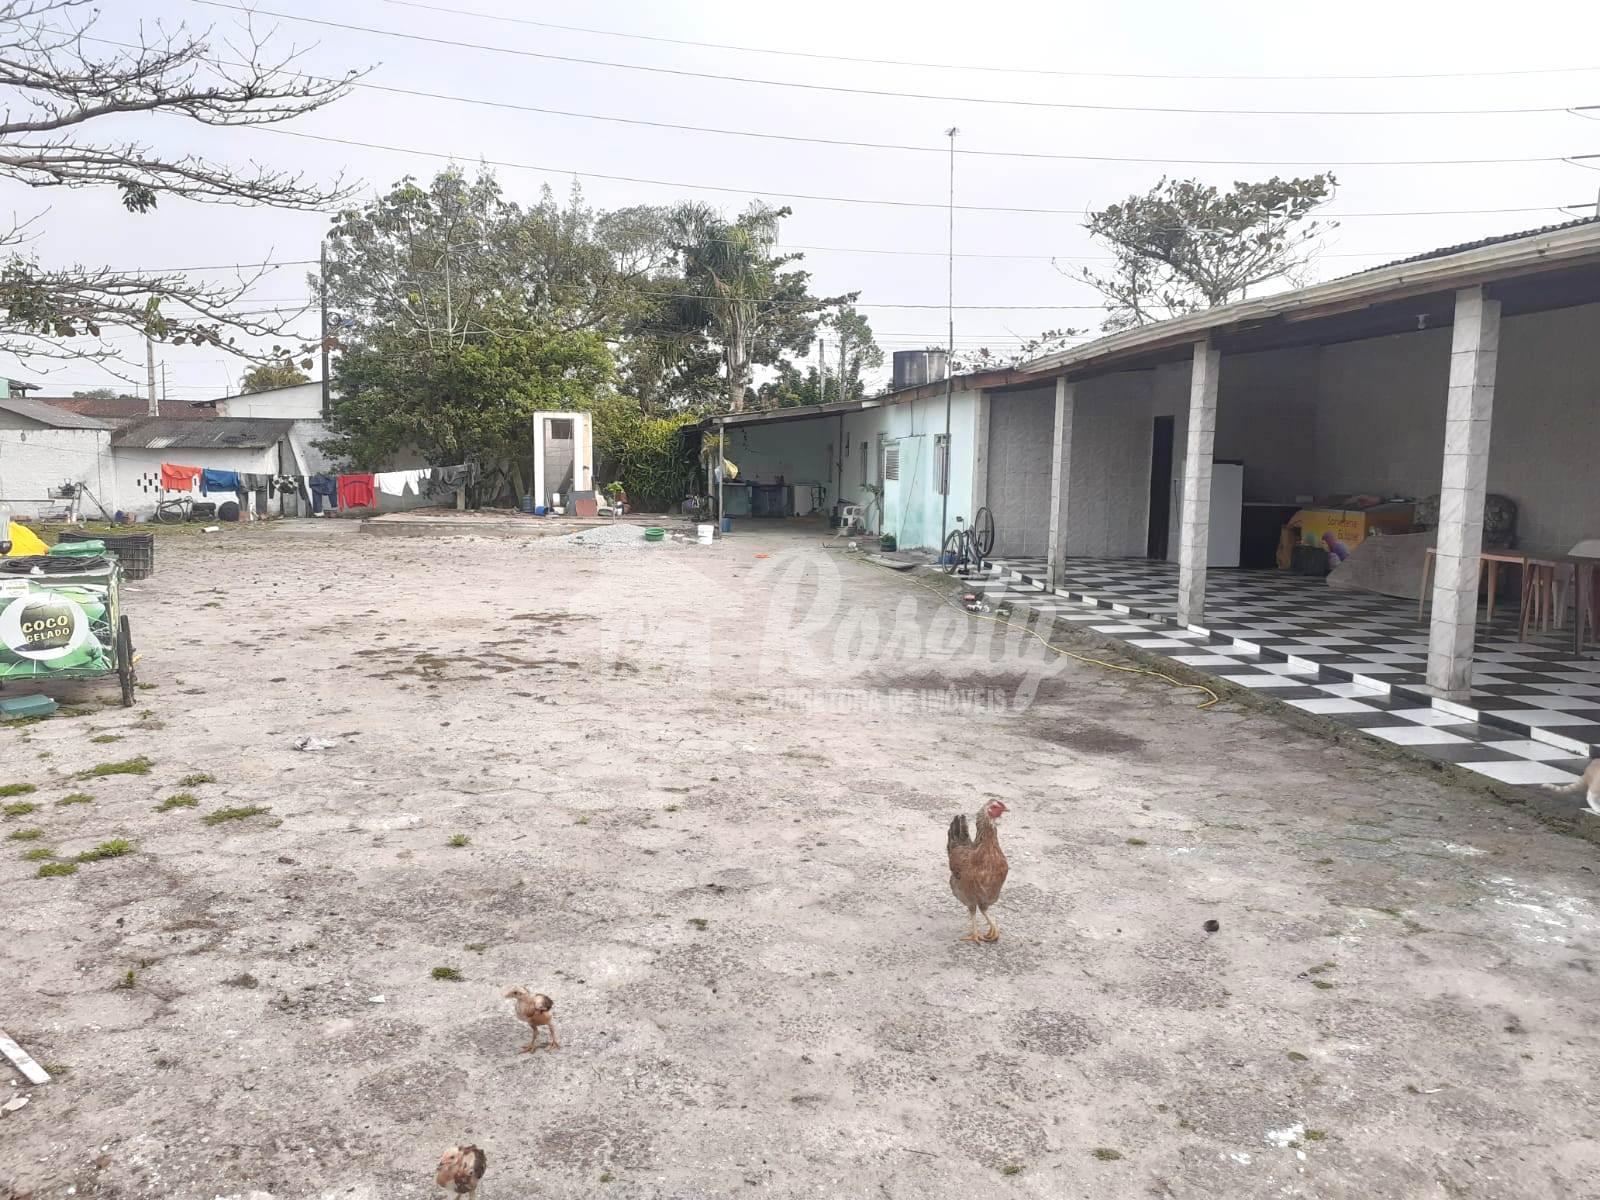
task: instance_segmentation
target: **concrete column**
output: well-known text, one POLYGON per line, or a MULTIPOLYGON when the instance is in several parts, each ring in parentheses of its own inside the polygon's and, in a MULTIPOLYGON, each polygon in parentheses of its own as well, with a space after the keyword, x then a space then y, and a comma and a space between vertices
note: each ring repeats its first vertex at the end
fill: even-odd
POLYGON ((1199 623, 1203 616, 1208 555, 1210 500, 1220 360, 1220 354, 1207 339, 1194 344, 1181 502, 1179 563, 1180 569, 1177 608, 1178 621, 1186 625, 1199 623))
POLYGON ((1047 551, 1047 576, 1049 591, 1060 591, 1064 578, 1064 562, 1067 540, 1072 431, 1074 412, 1074 384, 1063 377, 1056 380, 1049 531, 1047 551))
POLYGON ((1456 292, 1448 391, 1442 478, 1427 675, 1428 685, 1444 697, 1463 698, 1471 688, 1480 556, 1500 322, 1500 301, 1487 297, 1480 286, 1456 292))
POLYGON ((987 506, 988 494, 989 425, 990 400, 988 391, 979 390, 975 404, 971 503, 969 511, 975 514, 979 508, 987 506))

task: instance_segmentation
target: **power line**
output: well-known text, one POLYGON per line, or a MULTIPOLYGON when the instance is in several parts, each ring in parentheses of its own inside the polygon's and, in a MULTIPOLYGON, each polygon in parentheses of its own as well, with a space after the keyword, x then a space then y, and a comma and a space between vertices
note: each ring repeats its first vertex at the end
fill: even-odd
POLYGON ((1027 67, 861 57, 692 40, 566 25, 454 8, 408 0, 382 0, 395 6, 573 33, 698 48, 874 66, 888 66, 1071 78, 1099 78, 1145 80, 1207 81, 1357 81, 1454 79, 1589 73, 1600 71, 1600 66, 1506 69, 1502 70, 1387 74, 1199 74, 1087 71, 1070 71, 1027 67))
MULTIPOLYGON (((592 113, 365 82, 352 85, 360 89, 428 99, 583 120, 716 135, 880 151, 946 154, 946 149, 932 146, 859 141, 739 129, 710 127, 592 113)), ((1453 158, 1420 160, 1325 160, 1310 158, 1282 160, 1187 158, 970 149, 956 150, 957 156, 1030 160, 1129 163, 1155 165, 1289 167, 1297 166, 1348 167, 1503 165, 1563 162, 1574 156, 1555 155, 1520 157, 1453 158)))
POLYGON ((1570 110, 1569 105, 1474 109, 1286 109, 1280 110, 1105 104, 936 94, 797 82, 620 62, 463 41, 340 22, 210 0, 190 0, 200 6, 409 41, 533 59, 663 75, 840 94, 1058 110, 1233 116, 1270 116, 1363 117, 1521 115, 1564 113, 1570 110))
MULTIPOLYGON (((484 165, 554 175, 743 195, 759 194, 787 199, 903 208, 946 209, 944 203, 826 195, 756 188, 702 184, 552 167, 481 157, 474 160, 484 165)), ((1545 205, 1481 209, 1405 210, 1378 212, 1331 212, 1323 215, 1338 219, 1539 213, 1558 212, 1573 205, 1545 205)), ((247 126, 257 132, 334 144, 425 157, 454 163, 462 160, 459 155, 336 137, 263 125, 247 126)), ((1087 216, 1091 210, 1035 207, 956 205, 958 211, 1038 215, 1087 216)), ((195 3, 213 4, 215 0, 191 0, 195 3)), ((1593 200, 1585 200, 1584 206, 1593 206, 1593 200)))

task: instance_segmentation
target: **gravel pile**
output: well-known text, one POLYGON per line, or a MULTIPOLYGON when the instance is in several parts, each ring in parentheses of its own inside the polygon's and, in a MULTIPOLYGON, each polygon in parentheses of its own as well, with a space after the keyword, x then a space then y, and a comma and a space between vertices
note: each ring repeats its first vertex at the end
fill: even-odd
MULTIPOLYGON (((554 540, 559 544, 603 550, 643 549, 652 546, 644 538, 644 526, 619 523, 619 524, 594 527, 554 540)), ((670 543, 671 537, 670 532, 665 540, 670 543)))

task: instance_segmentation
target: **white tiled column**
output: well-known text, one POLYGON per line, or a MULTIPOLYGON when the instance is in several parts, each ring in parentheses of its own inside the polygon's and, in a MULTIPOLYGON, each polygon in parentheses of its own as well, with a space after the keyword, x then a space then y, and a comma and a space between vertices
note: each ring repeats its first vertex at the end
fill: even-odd
POLYGON ((1220 356, 1207 339, 1194 344, 1182 494, 1177 612, 1180 624, 1198 624, 1203 615, 1208 555, 1210 503, 1220 356))
POLYGON ((1051 500, 1047 556, 1047 576, 1049 591, 1059 591, 1063 581, 1066 544, 1072 433, 1074 410, 1074 385, 1063 377, 1056 380, 1054 420, 1054 437, 1052 448, 1051 500))
POLYGON ((1456 292, 1448 391, 1443 464, 1427 674, 1428 684, 1442 696, 1459 698, 1467 695, 1471 685, 1483 519, 1500 323, 1500 301, 1487 297, 1481 286, 1456 292))

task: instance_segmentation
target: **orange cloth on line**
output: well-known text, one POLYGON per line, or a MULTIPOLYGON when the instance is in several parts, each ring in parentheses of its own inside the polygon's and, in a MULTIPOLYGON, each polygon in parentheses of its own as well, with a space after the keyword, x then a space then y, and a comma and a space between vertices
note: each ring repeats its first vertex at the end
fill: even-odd
POLYGON ((198 478, 202 472, 202 468, 198 467, 161 463, 160 468, 161 486, 166 490, 189 491, 193 489, 198 478))

